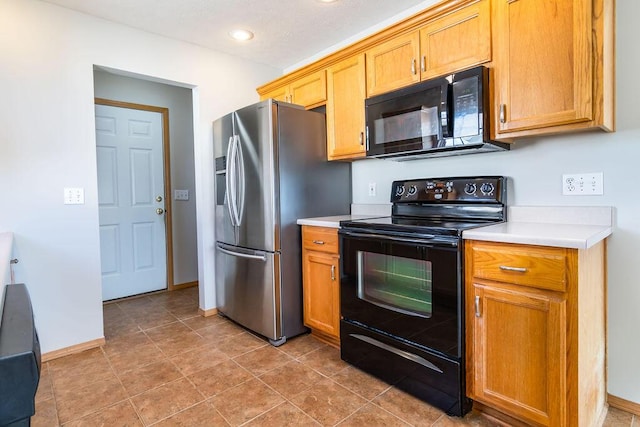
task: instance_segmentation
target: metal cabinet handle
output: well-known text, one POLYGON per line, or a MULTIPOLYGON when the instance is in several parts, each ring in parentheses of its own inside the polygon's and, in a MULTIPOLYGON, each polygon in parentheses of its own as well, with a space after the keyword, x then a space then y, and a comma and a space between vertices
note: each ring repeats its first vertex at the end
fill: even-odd
POLYGON ((314 244, 323 245, 325 244, 325 242, 320 240, 313 240, 313 242, 314 244))
POLYGON ((475 316, 477 317, 481 317, 480 308, 480 296, 475 296, 475 316))
POLYGON ((500 270, 507 271, 511 271, 525 273, 529 270, 528 269, 523 267, 514 267, 501 265, 500 267, 499 265, 500 270))
POLYGON ((360 132, 359 137, 359 141, 360 145, 364 145, 364 133, 362 132, 360 132))
POLYGON ((416 63, 415 57, 413 60, 412 58, 411 71, 413 75, 417 74, 416 63))
POLYGON ((500 123, 506 123, 506 104, 500 104, 499 109, 499 119, 500 123))
POLYGON ((334 281, 335 281, 335 265, 331 265, 331 280, 334 281))
POLYGON ((424 72, 426 71, 426 56, 422 56, 421 59, 421 71, 424 72))

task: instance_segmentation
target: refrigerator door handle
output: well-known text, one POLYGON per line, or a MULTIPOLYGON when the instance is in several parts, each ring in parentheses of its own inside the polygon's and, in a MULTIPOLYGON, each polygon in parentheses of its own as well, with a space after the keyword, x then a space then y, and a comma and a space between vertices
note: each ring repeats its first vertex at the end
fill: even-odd
POLYGON ((239 169, 238 174, 239 182, 238 180, 239 190, 239 206, 237 210, 237 214, 236 221, 238 226, 241 225, 242 220, 244 211, 245 203, 245 185, 246 181, 245 176, 245 166, 240 138, 237 134, 235 137, 236 141, 236 155, 238 159, 238 165, 239 169))
POLYGON ((234 251, 226 249, 218 245, 217 248, 221 252, 231 256, 256 260, 259 260, 265 262, 267 261, 266 253, 258 251, 255 251, 254 254, 250 254, 239 252, 234 251))
POLYGON ((236 226, 234 214, 232 204, 232 194, 234 193, 233 184, 232 174, 233 154, 233 136, 231 136, 228 143, 226 159, 226 186, 227 210, 228 210, 232 226, 236 226))

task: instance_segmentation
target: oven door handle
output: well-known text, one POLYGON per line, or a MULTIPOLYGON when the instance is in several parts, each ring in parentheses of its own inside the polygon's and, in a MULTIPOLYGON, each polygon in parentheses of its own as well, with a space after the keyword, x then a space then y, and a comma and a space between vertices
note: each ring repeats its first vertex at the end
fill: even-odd
POLYGON ((359 334, 354 334, 350 334, 350 336, 354 338, 370 344, 377 347, 395 354, 408 360, 419 364, 423 366, 433 370, 439 373, 444 373, 441 369, 431 362, 420 356, 397 348, 377 340, 371 337, 359 334))
POLYGON ((453 247, 458 247, 458 238, 442 238, 431 235, 423 235, 419 238, 410 238, 373 233, 364 233, 342 230, 339 232, 345 236, 357 238, 377 239, 385 241, 396 242, 409 243, 423 246, 431 243, 445 245, 453 247))

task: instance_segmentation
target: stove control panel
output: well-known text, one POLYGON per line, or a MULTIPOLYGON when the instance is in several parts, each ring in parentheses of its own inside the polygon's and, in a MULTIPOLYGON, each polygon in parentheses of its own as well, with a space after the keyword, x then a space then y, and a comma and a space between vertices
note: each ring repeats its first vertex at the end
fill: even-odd
POLYGON ((486 177, 466 177, 444 178, 428 178, 394 181, 392 185, 391 198, 391 203, 431 203, 454 202, 485 203, 504 203, 506 198, 504 181, 506 177, 496 176, 486 177))

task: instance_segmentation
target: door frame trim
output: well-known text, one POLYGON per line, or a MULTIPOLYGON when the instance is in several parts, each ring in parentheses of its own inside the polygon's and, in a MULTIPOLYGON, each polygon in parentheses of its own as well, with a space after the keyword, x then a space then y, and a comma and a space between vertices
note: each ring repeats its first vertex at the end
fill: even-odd
POLYGON ((171 181, 170 166, 170 149, 169 126, 169 109, 165 107, 160 107, 134 103, 119 101, 96 97, 93 102, 97 105, 103 105, 123 108, 140 110, 160 113, 162 117, 163 158, 163 171, 165 212, 166 274, 167 291, 172 291, 181 288, 174 285, 173 274, 173 254, 172 231, 171 181))

